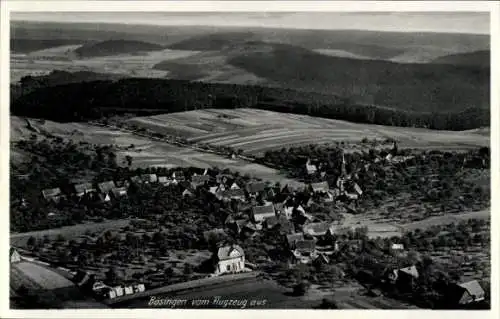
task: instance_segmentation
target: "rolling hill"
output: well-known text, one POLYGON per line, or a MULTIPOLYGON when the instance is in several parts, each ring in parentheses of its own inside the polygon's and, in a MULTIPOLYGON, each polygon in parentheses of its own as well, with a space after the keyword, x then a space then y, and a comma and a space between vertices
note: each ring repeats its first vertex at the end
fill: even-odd
POLYGON ((67 39, 43 39, 15 38, 11 38, 10 43, 10 49, 12 53, 23 53, 25 54, 37 51, 44 50, 51 48, 69 45, 74 45, 83 44, 83 41, 79 40, 67 39))
MULTIPOLYGON (((236 68, 240 75, 253 76, 260 79, 260 84, 328 94, 333 94, 349 98, 359 103, 373 104, 407 110, 423 112, 442 111, 459 111, 470 107, 489 108, 489 70, 466 65, 458 68, 454 65, 434 64, 419 64, 397 63, 379 60, 367 60, 330 56, 292 45, 254 41, 246 41, 238 44, 224 45, 220 50, 207 51, 183 59, 166 61, 154 66, 162 70, 175 70, 177 78, 193 80, 208 80, 211 73, 220 77, 225 69, 236 68), (183 77, 182 73, 183 69, 189 70, 189 78, 183 77)), ((226 82, 237 83, 234 79, 226 82)), ((204 49, 201 44, 196 49, 204 49)))
POLYGON ((164 49, 164 47, 160 45, 141 41, 127 40, 108 40, 106 41, 89 44, 84 45, 78 48, 74 52, 81 58, 87 58, 118 55, 125 54, 135 54, 143 52, 155 51, 164 49))
POLYGON ((449 55, 437 58, 432 61, 432 63, 443 64, 450 64, 458 66, 473 66, 485 68, 490 68, 490 51, 483 50, 485 51, 473 51, 475 52, 457 54, 449 55))

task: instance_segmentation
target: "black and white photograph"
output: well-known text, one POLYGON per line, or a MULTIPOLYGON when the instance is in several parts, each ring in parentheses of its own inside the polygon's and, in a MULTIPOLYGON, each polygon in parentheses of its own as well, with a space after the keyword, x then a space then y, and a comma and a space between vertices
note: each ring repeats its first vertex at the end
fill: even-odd
POLYGON ((10 11, 8 26, 8 105, 2 105, 8 136, 8 164, 4 182, 9 191, 4 204, 5 225, 9 224, 9 310, 157 309, 448 310, 491 310, 494 303, 491 256, 491 162, 491 16, 487 2, 483 11, 363 11, 362 3, 353 11, 205 11, 80 11, 10 11))

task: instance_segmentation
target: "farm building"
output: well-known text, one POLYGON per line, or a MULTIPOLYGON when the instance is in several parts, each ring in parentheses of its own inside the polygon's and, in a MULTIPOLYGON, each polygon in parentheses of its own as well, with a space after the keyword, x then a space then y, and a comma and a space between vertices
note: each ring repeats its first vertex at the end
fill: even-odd
POLYGON ((80 184, 76 184, 74 185, 75 191, 76 196, 81 197, 87 194, 91 194, 96 192, 96 190, 93 186, 92 183, 84 183, 80 184))
POLYGON ((459 305, 466 305, 477 302, 483 301, 485 298, 485 292, 477 280, 473 280, 464 283, 456 284, 456 292, 457 298, 455 299, 459 305))
POLYGON ((257 223, 261 223, 262 222, 267 218, 276 216, 275 210, 273 205, 266 205, 262 206, 256 206, 252 208, 251 215, 252 220, 257 223))
POLYGON ((266 185, 264 182, 253 182, 247 184, 246 189, 250 196, 255 196, 265 191, 266 185))
POLYGON ((17 250, 13 247, 11 247, 10 250, 10 263, 16 263, 21 261, 21 256, 17 250))
POLYGON ((215 268, 215 274, 220 275, 226 273, 235 273, 245 271, 245 255, 243 249, 238 245, 231 245, 229 246, 224 246, 217 249, 217 253, 213 255, 213 260, 215 268))
POLYGON ((42 190, 42 195, 45 200, 50 201, 57 203, 63 198, 64 198, 64 195, 62 193, 60 188, 54 188, 50 189, 46 189, 42 190))

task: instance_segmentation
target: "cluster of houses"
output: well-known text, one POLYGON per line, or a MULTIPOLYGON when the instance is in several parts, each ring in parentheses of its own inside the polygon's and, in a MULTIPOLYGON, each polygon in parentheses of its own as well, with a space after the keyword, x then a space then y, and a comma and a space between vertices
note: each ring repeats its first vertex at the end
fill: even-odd
POLYGON ((83 271, 79 271, 74 275, 73 280, 77 286, 91 290, 94 295, 100 298, 108 299, 112 299, 126 295, 130 295, 146 291, 144 284, 140 284, 125 286, 109 286, 100 281, 96 281, 94 275, 88 273, 83 271))

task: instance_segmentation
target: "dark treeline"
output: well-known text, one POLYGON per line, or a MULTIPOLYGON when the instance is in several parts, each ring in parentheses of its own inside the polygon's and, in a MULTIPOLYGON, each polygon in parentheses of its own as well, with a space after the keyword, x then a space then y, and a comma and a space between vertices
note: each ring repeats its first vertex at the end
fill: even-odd
POLYGON ((144 79, 98 80, 94 81, 62 84, 56 79, 47 80, 30 77, 22 80, 20 84, 12 87, 11 113, 14 115, 48 119, 61 122, 74 121, 82 121, 126 113, 130 113, 130 109, 142 109, 151 111, 139 112, 140 115, 177 112, 206 108, 230 108, 251 107, 274 111, 301 114, 346 120, 361 123, 411 127, 425 127, 434 129, 453 130, 471 129, 489 125, 489 110, 472 108, 456 113, 420 113, 369 105, 360 105, 334 95, 323 94, 268 87, 243 85, 193 82, 180 80, 144 79))

